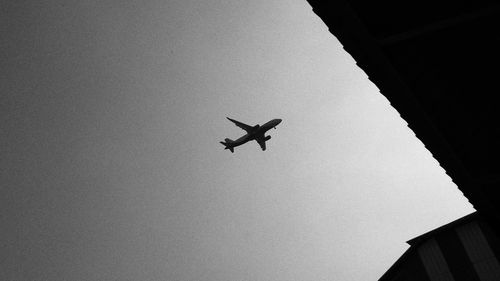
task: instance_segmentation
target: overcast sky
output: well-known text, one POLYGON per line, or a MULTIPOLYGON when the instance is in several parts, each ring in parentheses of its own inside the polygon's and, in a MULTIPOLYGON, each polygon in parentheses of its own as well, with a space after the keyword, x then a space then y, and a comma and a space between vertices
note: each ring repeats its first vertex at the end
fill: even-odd
POLYGON ((140 1, 96 0, 26 1, 0 1, 0 280, 167 280, 171 281, 342 280, 377 280, 407 248, 405 241, 474 211, 469 203, 418 139, 319 19, 305 0, 205 1, 140 1), (255 141, 237 148, 233 155, 218 142, 245 133, 225 119, 226 115, 254 126, 278 117, 282 119, 263 153, 255 141))

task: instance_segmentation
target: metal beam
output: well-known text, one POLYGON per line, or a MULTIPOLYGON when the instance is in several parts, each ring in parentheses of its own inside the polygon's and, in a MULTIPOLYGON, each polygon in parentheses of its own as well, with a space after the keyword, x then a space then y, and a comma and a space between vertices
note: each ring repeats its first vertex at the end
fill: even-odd
POLYGON ((463 14, 459 16, 435 22, 421 27, 397 34, 393 35, 380 39, 378 39, 378 43, 381 47, 394 44, 403 41, 421 36, 458 25, 466 23, 490 16, 500 12, 500 5, 494 5, 496 6, 489 7, 485 9, 482 9, 472 13, 463 14))

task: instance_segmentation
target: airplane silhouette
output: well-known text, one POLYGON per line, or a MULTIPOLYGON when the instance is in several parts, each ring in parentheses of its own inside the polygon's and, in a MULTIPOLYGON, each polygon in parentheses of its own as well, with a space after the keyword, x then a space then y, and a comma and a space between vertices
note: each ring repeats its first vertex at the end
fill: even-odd
POLYGON ((257 141, 263 151, 267 150, 266 149, 266 141, 272 138, 269 136, 265 136, 265 133, 272 128, 276 128, 279 123, 281 123, 282 119, 273 119, 261 126, 259 125, 251 126, 235 120, 228 117, 225 117, 232 122, 237 126, 241 128, 247 132, 247 134, 241 137, 234 141, 228 138, 226 138, 224 142, 219 142, 225 146, 225 149, 229 149, 234 154, 234 148, 252 140, 257 141))

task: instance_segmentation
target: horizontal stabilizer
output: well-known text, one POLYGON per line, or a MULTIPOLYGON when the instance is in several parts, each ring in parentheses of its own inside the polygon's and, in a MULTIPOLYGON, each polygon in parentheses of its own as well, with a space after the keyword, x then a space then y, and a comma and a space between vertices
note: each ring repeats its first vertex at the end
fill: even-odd
POLYGON ((225 146, 225 149, 229 149, 233 154, 234 152, 234 147, 230 145, 231 141, 232 143, 233 141, 227 138, 227 139, 224 140, 227 142, 221 142, 223 141, 219 142, 225 146))

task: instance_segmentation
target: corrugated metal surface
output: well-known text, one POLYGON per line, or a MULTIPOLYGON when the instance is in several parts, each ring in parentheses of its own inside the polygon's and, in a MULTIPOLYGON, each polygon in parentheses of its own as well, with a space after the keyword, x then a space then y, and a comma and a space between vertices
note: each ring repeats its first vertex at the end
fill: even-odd
POLYGON ((486 239, 477 222, 472 222, 465 225, 459 226, 456 231, 465 248, 468 255, 481 281, 500 281, 500 265, 486 239))
POLYGON ((481 281, 467 253, 463 244, 458 235, 454 229, 449 229, 449 231, 443 232, 438 234, 434 236, 439 246, 453 276, 456 281, 481 281))
POLYGON ((447 263, 435 239, 432 238, 425 242, 418 248, 418 252, 420 257, 429 277, 433 281, 455 281, 450 271, 447 263))

